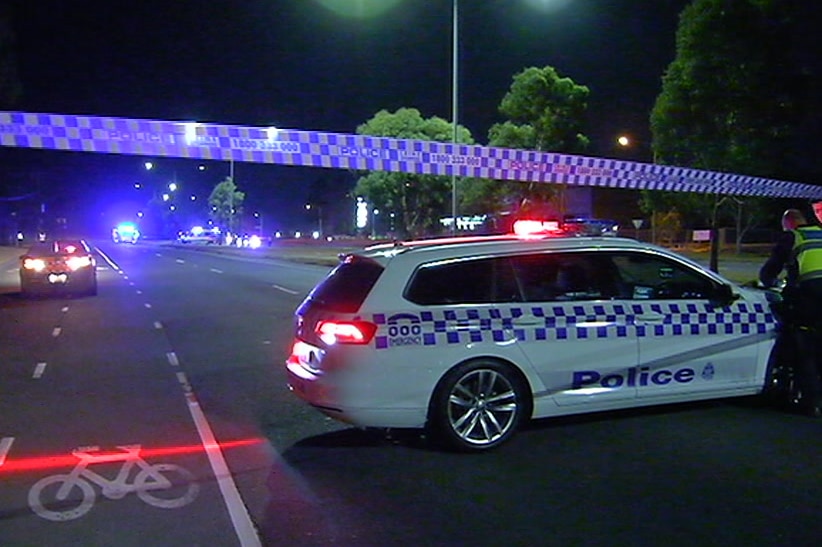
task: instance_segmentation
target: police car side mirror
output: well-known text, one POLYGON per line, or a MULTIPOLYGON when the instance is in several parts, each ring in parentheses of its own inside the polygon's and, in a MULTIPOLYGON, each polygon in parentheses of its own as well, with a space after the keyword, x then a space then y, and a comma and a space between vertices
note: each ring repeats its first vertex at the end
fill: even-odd
POLYGON ((711 300, 713 304, 719 307, 728 306, 741 297, 740 295, 734 292, 731 286, 723 284, 718 286, 711 300))

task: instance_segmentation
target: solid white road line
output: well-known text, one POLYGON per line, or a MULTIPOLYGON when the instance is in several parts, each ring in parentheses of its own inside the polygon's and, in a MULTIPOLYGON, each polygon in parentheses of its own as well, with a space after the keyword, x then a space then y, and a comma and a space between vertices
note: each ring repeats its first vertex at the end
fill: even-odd
POLYGON ((246 547, 261 547, 261 542, 247 509, 244 504, 222 453, 221 449, 184 373, 178 372, 177 377, 183 389, 187 400, 190 413, 197 429, 202 443, 221 492, 241 546, 246 547))
POLYGON ((10 450, 15 437, 4 437, 0 439, 0 468, 4 464, 6 457, 10 450))
POLYGON ((104 253, 98 249, 97 250, 98 254, 104 259, 104 261, 108 263, 111 267, 114 270, 122 273, 122 272, 118 265, 108 256, 104 253))
POLYGON ((298 294, 298 292, 281 286, 274 284, 276 285, 272 285, 272 287, 280 291, 290 294, 294 295, 298 294))

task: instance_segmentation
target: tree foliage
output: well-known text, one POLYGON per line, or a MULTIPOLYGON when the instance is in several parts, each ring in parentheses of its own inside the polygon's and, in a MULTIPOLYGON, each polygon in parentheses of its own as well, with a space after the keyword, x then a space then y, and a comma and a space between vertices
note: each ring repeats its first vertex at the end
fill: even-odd
MULTIPOLYGON (((542 68, 530 67, 513 76, 511 87, 500 103, 499 111, 506 118, 505 122, 494 124, 489 131, 489 145, 508 148, 577 154, 584 152, 590 141, 581 133, 590 92, 588 87, 576 84, 572 79, 560 76, 553 67, 547 66, 542 68)), ((542 183, 529 183, 490 181, 481 181, 465 192, 466 206, 477 209, 484 206, 487 212, 503 210, 544 209, 546 204, 557 200, 561 195, 555 187, 542 183)), ((562 210, 562 203, 554 208, 562 210)))
MULTIPOLYGON (((382 211, 394 213, 396 231, 403 236, 419 237, 440 232, 439 218, 450 215, 451 193, 451 177, 404 173, 373 171, 359 177, 353 194, 363 197, 374 207, 382 211)), ((423 118, 419 110, 412 108, 402 108, 393 113, 383 110, 357 128, 357 134, 385 137, 444 142, 451 142, 453 138, 453 124, 439 117, 423 118)), ((457 142, 467 144, 473 144, 473 138, 466 128, 458 126, 457 142)), ((458 190, 466 183, 459 181, 458 190)))
MULTIPOLYGON (((805 105, 804 80, 792 60, 789 45, 793 27, 791 17, 794 3, 783 0, 694 0, 681 14, 676 39, 676 56, 663 75, 662 89, 651 112, 652 151, 655 163, 679 165, 709 170, 776 178, 785 177, 784 163, 805 105)), ((644 209, 658 211, 675 207, 688 225, 717 227, 721 223, 750 227, 763 218, 770 205, 764 198, 745 198, 742 202, 713 195, 678 193, 643 192, 644 209)))
POLYGON ((676 40, 677 54, 663 77, 662 90, 651 112, 652 148, 655 162, 768 177, 778 176, 801 110, 801 80, 790 57, 790 3, 783 0, 695 0, 681 14, 676 40))
POLYGON ((212 191, 208 199, 208 203, 212 210, 212 215, 222 226, 227 227, 228 231, 232 232, 236 223, 235 218, 242 213, 242 207, 245 197, 245 193, 238 190, 232 178, 227 176, 223 181, 217 184, 212 191))

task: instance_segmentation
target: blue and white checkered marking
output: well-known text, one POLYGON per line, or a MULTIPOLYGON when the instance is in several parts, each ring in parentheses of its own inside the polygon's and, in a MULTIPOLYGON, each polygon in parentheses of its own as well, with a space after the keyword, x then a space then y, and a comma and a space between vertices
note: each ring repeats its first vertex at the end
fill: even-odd
POLYGON ((375 314, 372 320, 380 327, 375 339, 376 349, 414 345, 427 346, 506 341, 512 333, 520 342, 620 338, 631 336, 643 338, 661 337, 764 334, 774 329, 777 321, 771 311, 762 304, 736 303, 728 307, 718 308, 705 304, 674 302, 656 302, 652 303, 594 303, 550 304, 542 306, 524 306, 463 308, 391 315, 375 314), (515 327, 514 320, 524 315, 530 315, 544 319, 540 326, 515 327), (644 324, 636 318, 649 312, 665 316, 660 324, 644 324))
POLYGON ((795 198, 822 198, 822 186, 686 168, 553 153, 426 141, 260 127, 249 127, 200 123, 20 112, 0 112, 0 146, 89 152, 179 157, 203 160, 217 160, 362 170, 372 170, 517 181, 556 183, 569 185, 795 198))

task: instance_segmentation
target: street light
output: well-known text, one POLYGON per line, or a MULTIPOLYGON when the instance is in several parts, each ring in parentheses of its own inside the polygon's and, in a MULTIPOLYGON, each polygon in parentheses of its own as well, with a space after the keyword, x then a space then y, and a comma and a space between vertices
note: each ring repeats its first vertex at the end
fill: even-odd
MULTIPOLYGON (((459 84, 458 80, 459 68, 459 0, 452 0, 452 95, 451 99, 452 105, 452 122, 453 126, 452 139, 452 146, 456 149, 458 137, 458 106, 459 84)), ((549 11, 563 7, 571 0, 528 0, 534 8, 549 11)), ((456 169, 452 169, 451 180, 451 199, 452 233, 456 231, 457 222, 456 217, 457 213, 456 198, 456 169)), ((381 5, 385 8, 391 7, 387 2, 381 5)), ((325 6, 331 8, 330 4, 325 6)))
MULTIPOLYGON (((318 232, 321 237, 323 233, 322 205, 317 205, 316 207, 318 215, 318 232)), ((311 203, 307 203, 304 208, 309 212, 313 207, 311 203)))
POLYGON ((263 228, 263 216, 260 212, 256 212, 252 215, 257 219, 258 219, 258 225, 259 235, 262 236, 264 231, 263 228))
MULTIPOLYGON (((458 120, 458 46, 459 39, 458 10, 459 0, 453 0, 452 27, 452 117, 453 131, 452 138, 454 149, 456 149, 458 132, 457 126, 458 120)), ((456 233, 456 227, 457 223, 456 216, 457 212, 456 203, 456 169, 452 163, 451 189, 452 215, 452 234, 456 233)))

